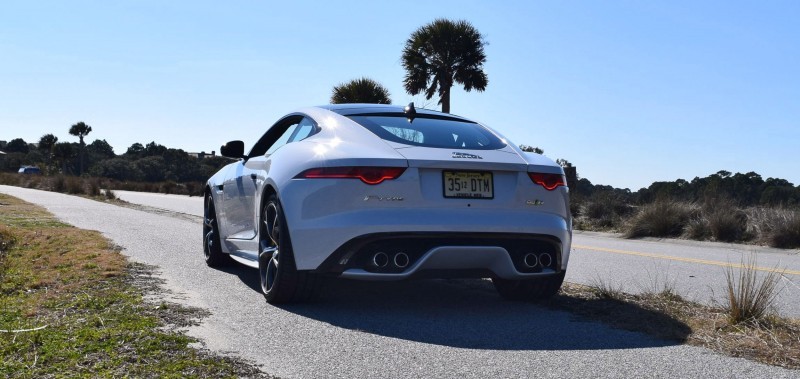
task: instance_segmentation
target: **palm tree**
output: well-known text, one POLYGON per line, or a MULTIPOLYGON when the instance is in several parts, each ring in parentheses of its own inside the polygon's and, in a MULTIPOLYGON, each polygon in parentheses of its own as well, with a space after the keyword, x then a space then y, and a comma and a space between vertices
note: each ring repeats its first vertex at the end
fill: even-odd
POLYGON ((38 149, 44 153, 46 157, 47 170, 50 170, 51 161, 53 153, 53 148, 57 142, 58 138, 52 134, 44 134, 40 139, 38 145, 38 149))
POLYGON ((80 162, 79 175, 82 175, 84 162, 85 150, 85 146, 84 137, 89 134, 92 130, 91 126, 88 125, 81 121, 71 126, 69 134, 79 137, 80 145, 80 162))
POLYGON ((334 86, 332 95, 330 100, 332 104, 353 103, 366 103, 389 104, 391 103, 389 91, 379 83, 366 77, 358 78, 345 83, 334 86))
POLYGON ((403 85, 409 94, 416 95, 425 90, 426 99, 430 99, 438 91, 443 112, 450 113, 450 90, 454 83, 460 83, 468 93, 473 89, 484 91, 488 83, 488 78, 483 69, 483 64, 486 60, 484 49, 485 41, 476 28, 466 21, 452 21, 445 19, 438 19, 417 29, 406 42, 401 59, 406 73, 403 85))

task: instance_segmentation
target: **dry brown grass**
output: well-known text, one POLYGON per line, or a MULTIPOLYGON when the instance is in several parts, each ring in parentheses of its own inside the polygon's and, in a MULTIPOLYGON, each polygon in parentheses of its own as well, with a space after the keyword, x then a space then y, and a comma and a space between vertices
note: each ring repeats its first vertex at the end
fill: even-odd
POLYGON ((729 320, 732 325, 743 323, 757 323, 763 321, 779 293, 778 285, 783 272, 775 269, 764 274, 759 277, 757 262, 755 254, 750 254, 748 258, 743 258, 737 274, 732 267, 726 267, 727 299, 727 307, 729 320))
POLYGON ((544 304, 554 308, 569 311, 592 320, 600 321, 616 328, 644 333, 655 337, 707 348, 726 355, 793 369, 800 369, 800 321, 771 316, 766 316, 757 321, 731 325, 728 310, 723 307, 712 307, 685 300, 673 291, 633 295, 614 290, 611 296, 594 287, 565 283, 559 295, 544 304))
POLYGON ((31 276, 24 282, 16 283, 3 290, 10 291, 26 288, 36 290, 42 289, 44 294, 79 288, 98 277, 107 277, 119 275, 123 272, 126 262, 124 257, 116 251, 109 250, 107 241, 99 232, 82 230, 65 225, 53 219, 46 211, 41 208, 6 195, 0 195, 0 200, 5 206, 3 219, 7 222, 19 227, 11 227, 0 225, 3 234, 14 235, 18 245, 23 245, 30 253, 26 258, 32 265, 16 260, 6 262, 12 266, 6 267, 7 271, 18 272, 27 271, 31 276))
POLYGON ((671 200, 659 200, 655 202, 641 207, 637 213, 627 221, 624 234, 626 238, 651 237, 675 237, 680 236, 683 232, 690 219, 698 213, 698 207, 692 204, 671 200))
POLYGON ((752 233, 757 236, 757 241, 770 246, 780 248, 800 248, 800 210, 794 209, 770 208, 752 208, 747 210, 750 221, 750 226, 752 233))
POLYGON ((621 197, 612 193, 604 192, 596 193, 579 203, 577 216, 574 222, 584 230, 617 230, 625 219, 634 211, 634 208, 625 202, 621 197))

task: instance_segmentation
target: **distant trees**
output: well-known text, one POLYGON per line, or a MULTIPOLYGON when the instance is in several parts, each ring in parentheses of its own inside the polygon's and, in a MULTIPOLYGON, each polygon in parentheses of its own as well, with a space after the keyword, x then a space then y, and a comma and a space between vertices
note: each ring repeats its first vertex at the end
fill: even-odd
POLYGON ((75 150, 72 144, 67 142, 59 142, 54 145, 53 150, 53 156, 60 165, 61 163, 62 173, 68 173, 68 165, 69 161, 73 158, 75 154, 75 150))
POLYGON ((43 153, 48 154, 52 154, 52 150, 54 145, 58 142, 58 138, 52 134, 46 134, 39 138, 38 149, 42 151, 43 153))
POLYGON ((47 170, 49 170, 51 165, 53 153, 53 149, 58 140, 56 136, 52 134, 46 134, 39 138, 38 148, 45 156, 47 170))
POLYGON ((132 144, 127 150, 125 154, 125 155, 130 156, 138 157, 142 155, 145 150, 144 146, 140 143, 136 143, 132 144))
POLYGON ((93 157, 105 159, 112 158, 116 155, 114 154, 113 147, 105 140, 97 139, 90 144, 86 146, 87 153, 90 157, 95 156, 93 157))
POLYGON ((5 148, 5 153, 18 153, 27 154, 30 150, 29 144, 21 138, 16 138, 8 142, 5 148))
POLYGON ((414 96, 424 91, 427 99, 431 99, 434 94, 438 92, 443 113, 450 113, 450 103, 451 87, 456 83, 462 84, 467 92, 473 90, 484 91, 488 83, 488 78, 482 67, 486 60, 484 49, 485 41, 477 29, 467 21, 453 21, 445 19, 437 19, 431 23, 423 26, 413 32, 406 42, 402 54, 401 61, 406 72, 404 83, 405 91, 414 96))
POLYGON ((145 145, 138 143, 134 143, 127 149, 126 153, 109 159, 105 159, 93 165, 89 172, 94 176, 105 177, 123 181, 161 182, 166 181, 179 182, 204 181, 223 166, 231 161, 221 157, 206 157, 202 159, 197 159, 180 149, 168 148, 155 142, 150 142, 145 145))
POLYGON ((544 150, 538 147, 529 146, 522 144, 524 145, 519 145, 520 149, 525 152, 530 152, 538 154, 544 154, 544 150))
POLYGON ((91 126, 87 125, 82 121, 72 125, 69 130, 69 134, 79 137, 80 151, 80 157, 79 176, 83 173, 84 162, 85 158, 85 146, 84 137, 89 134, 92 130, 91 126))
POLYGON ((558 159, 557 158, 556 163, 563 168, 566 168, 573 167, 572 163, 568 161, 565 159, 558 159))
POLYGON ((177 183, 202 182, 231 161, 226 158, 206 155, 202 158, 194 157, 180 149, 168 148, 153 141, 146 144, 133 143, 123 155, 116 155, 112 146, 104 139, 97 139, 87 145, 86 136, 92 131, 90 125, 80 122, 70 127, 70 134, 77 136, 80 142, 60 142, 54 134, 46 134, 40 137, 38 145, 30 144, 19 137, 8 142, 0 142, 5 153, 0 160, 0 171, 15 172, 23 165, 45 165, 49 168, 46 173, 59 172, 66 175, 78 175, 86 173, 96 177, 104 177, 122 181, 169 182, 177 183))
POLYGON ((115 157, 115 158, 104 160, 93 166, 90 170, 91 175, 100 177, 104 177, 121 181, 141 181, 141 176, 140 172, 137 172, 133 164, 130 160, 120 157, 115 157))
POLYGON ((703 178, 697 177, 690 181, 679 179, 674 181, 654 182, 647 188, 643 188, 635 193, 637 203, 648 203, 660 198, 667 198, 687 201, 702 202, 710 201, 719 198, 728 198, 742 206, 761 205, 778 205, 793 206, 800 205, 800 188, 783 179, 771 178, 765 180, 756 172, 740 173, 733 174, 725 169, 716 173, 703 178))
POLYGON ((330 102, 333 104, 352 103, 364 103, 387 104, 391 104, 390 94, 388 90, 379 83, 366 77, 363 77, 358 79, 354 79, 348 82, 334 86, 330 102))

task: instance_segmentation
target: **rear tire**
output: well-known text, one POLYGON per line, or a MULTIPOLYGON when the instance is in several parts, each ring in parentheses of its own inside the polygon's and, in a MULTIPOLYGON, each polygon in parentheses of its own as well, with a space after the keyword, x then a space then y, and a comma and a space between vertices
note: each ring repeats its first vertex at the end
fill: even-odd
POLYGON ((212 198, 209 194, 206 198, 204 212, 203 237, 205 261, 209 267, 221 267, 227 265, 231 260, 230 256, 222 251, 214 203, 212 198))
POLYGON ((267 302, 273 304, 299 302, 311 299, 317 292, 317 276, 306 271, 297 271, 289 231, 282 208, 276 195, 272 194, 268 199, 261 212, 259 253, 258 262, 260 279, 262 291, 267 302))
POLYGON ((531 301, 547 299, 557 294, 563 282, 566 271, 546 277, 526 280, 511 280, 496 278, 492 279, 494 285, 499 294, 505 299, 515 301, 531 301))

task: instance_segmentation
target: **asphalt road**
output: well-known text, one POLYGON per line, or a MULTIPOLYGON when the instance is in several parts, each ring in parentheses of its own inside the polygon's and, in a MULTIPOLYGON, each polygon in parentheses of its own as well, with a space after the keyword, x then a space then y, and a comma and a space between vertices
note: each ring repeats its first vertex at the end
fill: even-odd
MULTIPOLYGON (((666 288, 671 288, 688 299, 711 305, 724 303, 727 288, 725 271, 732 266, 738 265, 755 255, 757 266, 765 272, 785 270, 781 279, 781 292, 775 303, 776 310, 782 315, 800 319, 800 252, 796 250, 785 250, 737 244, 658 239, 628 240, 606 233, 575 232, 572 257, 566 280, 575 283, 610 286, 629 293, 658 292, 666 288)), ((199 217, 203 216, 203 201, 201 197, 194 197, 123 191, 114 191, 119 198, 128 202, 199 217)))
MULTIPOLYGON (((203 339, 210 349, 234 353, 263 365, 265 372, 282 377, 460 377, 720 377, 763 378, 798 377, 800 373, 715 354, 709 350, 660 341, 635 333, 611 329, 601 324, 579 320, 572 314, 553 311, 531 304, 502 301, 486 281, 426 281, 399 283, 380 283, 333 281, 327 286, 325 296, 316 303, 276 307, 266 304, 259 292, 256 271, 238 265, 220 271, 203 265, 200 221, 131 209, 60 194, 0 185, 0 191, 43 206, 64 221, 82 228, 98 230, 122 247, 131 260, 159 266, 167 287, 185 304, 207 308, 212 315, 188 332, 203 339)), ((575 238, 576 250, 572 258, 568 280, 591 283, 595 276, 634 287, 627 273, 653 265, 654 270, 699 293, 716 282, 711 273, 722 269, 715 264, 690 262, 689 250, 710 248, 706 244, 635 241, 635 245, 618 245, 625 242, 606 237, 581 234, 575 238), (696 267, 696 275, 690 275, 685 267, 696 267), (644 257, 645 252, 669 257, 644 257)), ((788 269, 798 270, 796 255, 768 250, 759 256, 759 266, 772 267, 771 261, 780 259, 788 269)), ((737 249, 724 244, 719 255, 703 258, 714 262, 739 261, 737 249)), ((787 304, 798 292, 786 292, 787 304)), ((786 275, 796 281, 797 275, 786 275)))

